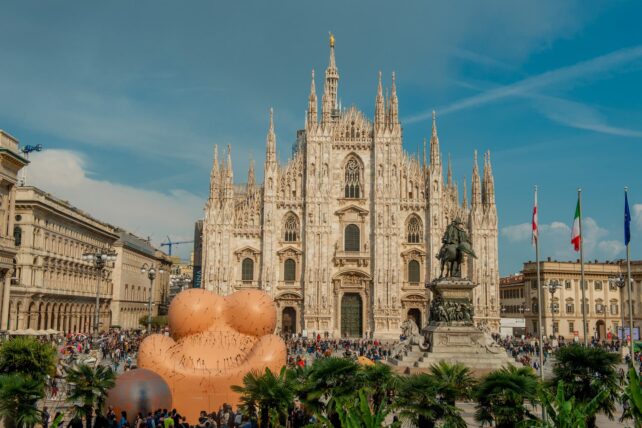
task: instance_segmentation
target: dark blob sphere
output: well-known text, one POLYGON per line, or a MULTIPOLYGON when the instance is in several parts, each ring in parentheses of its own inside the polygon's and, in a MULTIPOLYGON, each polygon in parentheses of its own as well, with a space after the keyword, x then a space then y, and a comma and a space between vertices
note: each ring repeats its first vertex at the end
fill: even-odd
POLYGON ((120 411, 127 411, 127 419, 132 423, 135 419, 138 412, 146 416, 148 412, 153 412, 157 409, 172 409, 172 395, 169 387, 162 377, 150 370, 139 368, 124 373, 118 376, 114 388, 109 390, 106 404, 113 407, 118 419, 120 419, 120 411))

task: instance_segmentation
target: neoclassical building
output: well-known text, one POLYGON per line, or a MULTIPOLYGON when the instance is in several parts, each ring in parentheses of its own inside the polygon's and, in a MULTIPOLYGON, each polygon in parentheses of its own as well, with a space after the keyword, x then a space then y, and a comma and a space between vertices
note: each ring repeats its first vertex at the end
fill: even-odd
MULTIPOLYGON (((15 261, 15 276, 12 282, 9 303, 9 318, 2 329, 13 330, 25 329, 44 330, 51 329, 64 332, 91 332, 94 324, 97 282, 100 272, 91 263, 81 260, 84 252, 109 251, 118 238, 115 228, 94 218, 69 204, 35 187, 17 187, 15 224, 14 235, 18 252, 15 261)), ((100 330, 106 329, 111 323, 110 305, 113 291, 112 270, 109 265, 104 271, 100 281, 100 330)))
POLYGON ((440 274, 436 257, 446 225, 458 216, 467 225, 478 258, 467 262, 464 270, 472 280, 478 282, 474 298, 476 320, 497 330, 499 326, 499 285, 497 243, 498 235, 493 176, 489 152, 484 156, 483 173, 478 170, 476 152, 473 159, 470 205, 465 179, 461 198, 449 163, 445 183, 443 179, 442 160, 434 113, 429 145, 430 163, 424 146, 423 161, 404 152, 394 72, 389 93, 385 97, 380 74, 376 92, 374 119, 369 119, 355 107, 340 109, 338 102, 339 73, 335 60, 334 43, 331 39, 329 64, 326 68, 320 115, 313 71, 304 130, 297 131, 297 143, 288 162, 282 166, 276 159, 276 137, 272 110, 267 135, 263 184, 257 185, 252 164, 245 186, 235 186, 230 146, 225 161, 219 162, 216 147, 210 179, 210 195, 206 204, 203 231, 202 283, 204 287, 224 295, 246 288, 262 288, 274 298, 278 308, 278 331, 358 337, 398 338, 400 322, 411 316, 422 326, 426 323, 426 308, 431 296, 424 285, 440 274))
POLYGON ((163 267, 165 273, 157 275, 153 284, 153 312, 155 316, 167 300, 171 262, 169 258, 146 241, 127 232, 95 218, 68 203, 35 187, 16 187, 15 225, 13 231, 17 253, 13 259, 11 271, 15 271, 7 298, 7 317, 0 329, 13 330, 30 329, 88 333, 93 331, 97 285, 100 284, 99 329, 105 330, 113 326, 125 328, 140 328, 139 319, 148 313, 148 299, 150 291, 150 280, 140 269, 143 264, 163 267), (108 264, 102 272, 89 262, 82 260, 83 252, 115 252, 117 261, 108 264))

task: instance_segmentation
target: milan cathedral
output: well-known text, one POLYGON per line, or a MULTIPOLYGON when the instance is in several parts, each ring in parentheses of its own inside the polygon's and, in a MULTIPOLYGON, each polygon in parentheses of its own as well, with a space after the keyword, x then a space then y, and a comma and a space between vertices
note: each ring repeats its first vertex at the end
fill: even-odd
POLYGON ((465 178, 461 199, 449 161, 445 183, 436 120, 433 112, 428 164, 425 140, 422 161, 404 152, 394 72, 389 95, 384 96, 380 72, 373 121, 356 108, 340 109, 338 101, 339 72, 335 61, 334 42, 331 38, 329 63, 325 73, 320 116, 313 70, 304 130, 298 131, 296 147, 289 161, 283 166, 276 159, 276 137, 272 110, 269 117, 263 184, 256 183, 254 165, 250 166, 246 186, 235 186, 230 148, 224 161, 219 161, 216 147, 210 179, 210 195, 206 205, 203 232, 203 287, 223 295, 245 288, 261 289, 272 296, 277 306, 278 332, 341 337, 399 338, 401 322, 411 317, 421 326, 427 323, 427 310, 431 297, 424 285, 441 274, 437 257, 445 227, 458 217, 467 228, 477 259, 467 258, 461 272, 475 282, 474 311, 476 324, 495 331, 499 329, 498 225, 493 176, 489 151, 483 156, 483 173, 479 171, 476 151, 473 157, 470 203, 465 178))

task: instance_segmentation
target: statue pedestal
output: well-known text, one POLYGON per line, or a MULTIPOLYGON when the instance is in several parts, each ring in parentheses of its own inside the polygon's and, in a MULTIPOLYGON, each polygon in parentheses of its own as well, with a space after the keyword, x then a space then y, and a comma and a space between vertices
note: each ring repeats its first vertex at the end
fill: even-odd
POLYGON ((516 364, 515 360, 507 355, 503 347, 496 344, 489 334, 474 326, 473 319, 473 289, 477 286, 471 280, 460 278, 442 278, 432 282, 428 286, 433 293, 430 309, 430 322, 423 330, 427 347, 415 345, 409 347, 391 359, 390 363, 408 373, 424 371, 440 361, 459 362, 467 366, 476 373, 480 375, 499 368, 507 364, 516 364))

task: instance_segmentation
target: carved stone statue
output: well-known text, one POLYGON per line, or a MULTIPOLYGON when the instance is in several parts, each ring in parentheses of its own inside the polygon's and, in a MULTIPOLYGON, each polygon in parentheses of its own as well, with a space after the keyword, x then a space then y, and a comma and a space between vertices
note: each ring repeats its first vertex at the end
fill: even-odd
POLYGON ((464 229, 460 219, 456 217, 447 227, 442 240, 442 246, 439 252, 436 256, 441 263, 440 278, 443 278, 445 273, 447 277, 461 277, 461 266, 463 262, 464 253, 476 258, 476 256, 472 248, 472 244, 467 233, 464 229))
POLYGON ((409 318, 404 321, 401 325, 401 336, 404 338, 392 349, 392 355, 397 356, 406 351, 410 351, 413 345, 418 346, 423 352, 429 348, 425 343, 425 339, 414 320, 409 318))

